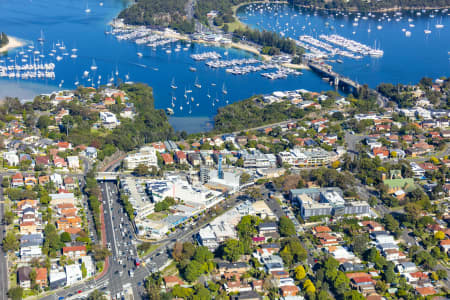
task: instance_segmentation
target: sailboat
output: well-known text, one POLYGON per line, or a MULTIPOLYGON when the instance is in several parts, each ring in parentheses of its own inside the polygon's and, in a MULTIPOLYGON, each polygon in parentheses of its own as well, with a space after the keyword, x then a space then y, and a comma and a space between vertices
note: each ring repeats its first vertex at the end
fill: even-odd
POLYGON ((442 16, 440 20, 435 26, 437 29, 441 29, 445 26, 442 24, 442 16))
POLYGON ((96 64, 94 59, 93 58, 93 62, 90 68, 92 71, 96 71, 98 68, 96 64))
POLYGON ((90 13, 91 11, 91 10, 88 6, 88 4, 86 4, 86 8, 85 11, 86 13, 90 13))
POLYGON ((41 33, 39 39, 38 37, 38 41, 42 44, 43 43, 45 39, 44 38, 43 30, 41 28, 41 32, 39 33, 41 33))
POLYGON ((226 95, 228 93, 226 88, 225 83, 224 83, 222 87, 222 93, 226 95))
POLYGON ((173 89, 177 89, 177 86, 175 84, 175 80, 173 77, 171 84, 170 88, 171 87, 173 89))
POLYGON ((428 22, 427 29, 424 30, 424 33, 427 34, 431 34, 432 31, 429 29, 429 24, 428 22))
POLYGON ((119 73, 117 65, 116 64, 116 69, 115 73, 116 77, 120 74, 119 73))
POLYGON ((198 78, 197 76, 195 82, 194 86, 200 89, 202 87, 200 83, 198 82, 198 78))

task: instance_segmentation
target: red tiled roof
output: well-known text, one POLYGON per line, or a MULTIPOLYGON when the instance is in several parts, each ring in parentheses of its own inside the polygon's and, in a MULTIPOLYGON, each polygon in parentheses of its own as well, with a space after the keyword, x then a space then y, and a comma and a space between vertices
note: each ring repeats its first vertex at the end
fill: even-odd
POLYGON ((82 250, 86 251, 86 246, 82 245, 83 246, 73 246, 63 247, 63 253, 78 251, 84 251, 82 250))

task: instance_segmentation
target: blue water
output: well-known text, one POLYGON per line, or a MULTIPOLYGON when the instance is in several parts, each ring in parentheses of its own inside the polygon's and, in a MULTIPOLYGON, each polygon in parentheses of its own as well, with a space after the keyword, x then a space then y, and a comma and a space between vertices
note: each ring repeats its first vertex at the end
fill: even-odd
MULTIPOLYGON (((104 7, 99 6, 100 1, 48 0, 16 0, 12 1, 0 0, 0 30, 12 36, 34 43, 37 49, 47 54, 58 41, 63 41, 69 53, 72 48, 78 48, 78 58, 72 59, 67 56, 60 62, 51 59, 56 65, 56 80, 34 80, 0 79, 0 96, 10 95, 30 99, 37 93, 54 91, 63 80, 62 88, 72 89, 76 80, 85 85, 92 84, 82 77, 85 70, 89 71, 94 59, 98 69, 93 75, 96 79, 101 76, 101 84, 105 84, 110 76, 118 69, 120 77, 123 81, 127 73, 130 81, 145 82, 154 88, 155 104, 157 108, 170 107, 172 94, 177 98, 173 123, 176 129, 188 127, 191 132, 205 129, 205 120, 215 115, 217 108, 226 105, 226 99, 230 103, 247 98, 255 94, 268 93, 276 90, 297 89, 302 88, 318 91, 331 89, 331 87, 311 72, 306 72, 303 76, 271 81, 255 73, 242 76, 237 76, 226 73, 224 69, 210 69, 202 62, 196 62, 189 57, 193 53, 216 51, 223 54, 225 49, 195 44, 187 51, 167 53, 161 48, 153 52, 151 48, 128 41, 117 41, 115 37, 105 34, 109 23, 122 9, 128 5, 128 1, 112 0, 104 0, 104 7), (193 90, 194 103, 189 106, 183 96, 185 88, 193 90), (46 43, 41 47, 37 41, 42 29, 46 43), (196 75, 202 85, 202 89, 193 88, 196 75), (178 88, 175 92, 169 88, 173 77, 178 88), (213 107, 212 102, 207 96, 208 90, 212 98, 219 98, 213 107), (228 93, 226 97, 221 92, 224 82, 228 93), (198 69, 195 73, 188 70, 191 65, 198 69), (87 5, 91 10, 91 14, 84 13, 87 5), (145 57, 139 58, 136 52, 142 52, 145 57), (178 109, 182 104, 183 110, 178 109)), ((251 57, 249 53, 229 48, 228 58, 236 58, 251 57)), ((21 49, 8 53, 7 59, 13 59, 21 49)), ((44 62, 50 61, 50 57, 46 56, 44 62)))
POLYGON ((252 5, 239 8, 238 15, 242 21, 255 28, 281 32, 287 36, 297 39, 301 35, 306 34, 317 38, 321 34, 337 34, 373 47, 375 44, 384 51, 384 56, 380 58, 366 57, 360 60, 341 58, 344 62, 343 64, 333 63, 335 70, 361 83, 366 83, 373 88, 381 82, 402 83, 406 84, 416 83, 424 76, 435 78, 442 76, 450 76, 450 19, 449 12, 435 11, 421 12, 419 17, 416 12, 403 12, 401 20, 395 21, 399 17, 390 12, 384 19, 382 14, 377 14, 373 17, 368 16, 365 21, 362 14, 357 26, 353 26, 355 14, 344 16, 333 13, 312 11, 286 5, 252 5), (435 28, 436 23, 442 23, 445 27, 441 29, 435 28), (411 36, 406 38, 403 28, 411 32, 411 36), (431 34, 427 35, 423 32, 427 28, 431 30, 431 34), (381 30, 376 29, 379 25, 383 26, 381 30), (410 23, 416 27, 409 27, 410 23), (434 18, 429 16, 434 14, 434 18))

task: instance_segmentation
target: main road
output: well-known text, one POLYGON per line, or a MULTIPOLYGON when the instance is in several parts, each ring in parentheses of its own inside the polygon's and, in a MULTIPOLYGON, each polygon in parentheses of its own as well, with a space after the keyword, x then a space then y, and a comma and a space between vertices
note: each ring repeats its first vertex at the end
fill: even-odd
MULTIPOLYGON (((7 255, 1 247, 0 254, 0 300, 8 300, 7 294, 8 288, 8 276, 7 259, 7 255)), ((3 188, 0 184, 0 240, 3 241, 6 231, 6 224, 4 220, 4 215, 5 211, 4 204, 3 188)), ((3 177, 0 175, 0 183, 2 182, 3 177)))

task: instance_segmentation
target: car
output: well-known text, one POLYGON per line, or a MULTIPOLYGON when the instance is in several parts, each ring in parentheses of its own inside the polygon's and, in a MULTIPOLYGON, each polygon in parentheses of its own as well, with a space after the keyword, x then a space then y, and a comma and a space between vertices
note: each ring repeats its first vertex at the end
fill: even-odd
POLYGON ((78 290, 77 293, 80 294, 82 293, 82 290, 78 290))

